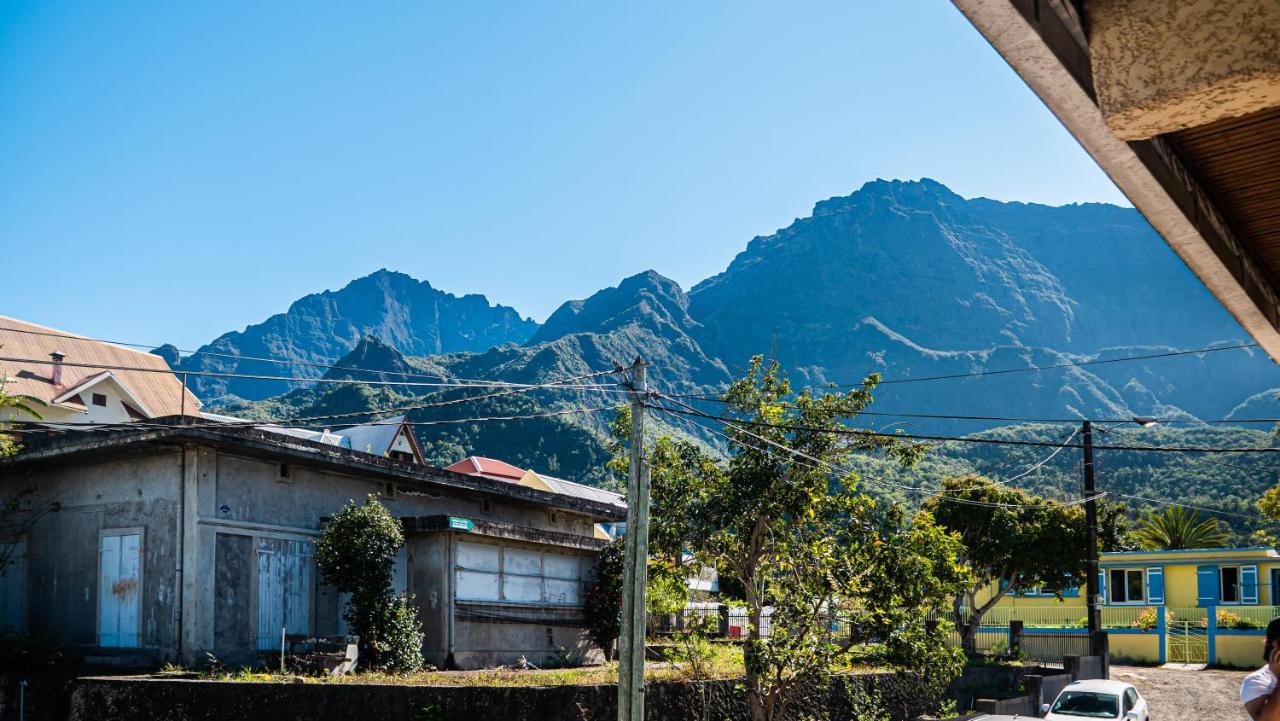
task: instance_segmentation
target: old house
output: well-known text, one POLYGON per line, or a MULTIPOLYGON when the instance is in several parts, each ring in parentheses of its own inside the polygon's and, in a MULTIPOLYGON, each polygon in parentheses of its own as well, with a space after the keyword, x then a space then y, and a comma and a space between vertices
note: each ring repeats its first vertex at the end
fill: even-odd
POLYGON ((199 415, 200 402, 173 374, 164 359, 154 354, 84 337, 0 315, 0 376, 7 394, 33 399, 41 418, 49 423, 82 424, 116 424, 174 415, 199 415))
POLYGON ((6 318, 0 319, 1 365, 7 392, 41 401, 39 425, 21 425, 25 449, 0 465, 0 501, 22 496, 22 510, 0 515, 0 546, 10 558, 0 571, 0 627, 54 638, 76 657, 130 664, 203 661, 208 653, 235 664, 279 654, 283 637, 346 633, 341 613, 346 600, 317 576, 313 548, 327 519, 348 503, 373 494, 403 523, 408 541, 396 563, 395 589, 413 595, 425 635, 424 656, 435 666, 479 667, 511 662, 522 656, 538 664, 564 657, 582 661, 596 656, 583 628, 583 591, 604 541, 596 536, 596 524, 623 519, 626 510, 617 495, 570 492, 426 466, 409 422, 402 415, 338 429, 297 428, 200 413, 199 406, 160 357, 6 318))
POLYGON ((33 488, 36 519, 11 541, 21 548, 2 580, 11 626, 54 637, 85 656, 146 663, 177 659, 190 663, 210 654, 241 663, 261 653, 278 653, 282 636, 339 633, 341 598, 317 578, 312 555, 324 520, 347 503, 377 492, 392 513, 402 519, 408 539, 396 584, 414 596, 426 636, 426 660, 440 666, 478 667, 510 662, 523 655, 538 664, 565 654, 580 661, 594 655, 582 627, 583 586, 591 576, 595 553, 605 542, 595 537, 594 524, 623 517, 624 506, 466 475, 250 426, 173 421, 145 427, 71 432, 35 440, 17 457, 0 465, 0 474, 7 489, 33 488))

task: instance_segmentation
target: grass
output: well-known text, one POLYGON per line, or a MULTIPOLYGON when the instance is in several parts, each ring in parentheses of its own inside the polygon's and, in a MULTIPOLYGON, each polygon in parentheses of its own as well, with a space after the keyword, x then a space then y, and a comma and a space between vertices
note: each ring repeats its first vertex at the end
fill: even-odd
MULTIPOLYGON (((618 668, 615 662, 603 665, 555 669, 530 669, 526 670, 502 668, 464 671, 425 671, 409 674, 396 674, 370 671, 341 676, 306 676, 245 668, 233 671, 199 673, 183 667, 167 666, 154 674, 154 678, 199 678, 208 680, 269 683, 375 684, 422 686, 538 687, 543 686, 615 684, 618 680, 618 668)), ((742 650, 740 646, 716 644, 698 666, 697 674, 691 671, 692 663, 652 662, 646 664, 645 681, 678 681, 738 678, 743 674, 742 650)))

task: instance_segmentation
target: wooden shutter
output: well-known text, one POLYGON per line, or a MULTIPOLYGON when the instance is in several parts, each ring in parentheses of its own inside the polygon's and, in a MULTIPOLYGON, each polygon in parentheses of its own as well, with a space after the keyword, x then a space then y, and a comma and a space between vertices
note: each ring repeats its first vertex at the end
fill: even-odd
POLYGON ((1146 569, 1147 591, 1147 601, 1152 604, 1160 605, 1164 604, 1164 592, 1163 567, 1150 567, 1146 569))

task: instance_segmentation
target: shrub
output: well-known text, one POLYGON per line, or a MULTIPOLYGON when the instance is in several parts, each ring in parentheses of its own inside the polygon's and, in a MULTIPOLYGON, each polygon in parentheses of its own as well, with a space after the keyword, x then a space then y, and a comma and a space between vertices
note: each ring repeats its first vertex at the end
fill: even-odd
POLYGON ((614 645, 620 633, 622 605, 622 583, 624 555, 623 540, 619 538, 604 548, 599 554, 594 580, 588 585, 585 595, 586 619, 588 633, 594 643, 604 652, 606 660, 612 660, 614 655, 614 645))
POLYGON ((409 598, 393 596, 390 586, 394 555, 405 542, 400 524, 377 500, 376 496, 370 495, 363 504, 350 503, 339 512, 325 528, 317 544, 316 561, 322 576, 340 591, 350 593, 352 599, 344 617, 360 639, 362 659, 372 668, 398 672, 414 672, 422 667, 422 634, 409 598))
POLYGON ((1216 618, 1216 624, 1218 628, 1240 630, 1247 630, 1264 628, 1263 624, 1248 618, 1243 617, 1227 609, 1218 608, 1216 618))

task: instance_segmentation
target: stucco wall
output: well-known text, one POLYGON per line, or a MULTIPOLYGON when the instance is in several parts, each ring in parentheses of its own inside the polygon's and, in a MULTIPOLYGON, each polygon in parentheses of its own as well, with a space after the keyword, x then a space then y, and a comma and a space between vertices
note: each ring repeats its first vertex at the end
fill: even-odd
POLYGON ((1142 139, 1280 105, 1280 4, 1271 0, 1091 0, 1086 6, 1094 84, 1107 126, 1122 140, 1142 139))
POLYGON ((127 460, 52 469, 38 475, 16 474, 15 482, 37 486, 36 504, 57 503, 57 510, 45 514, 27 535, 25 600, 27 628, 36 633, 48 635, 92 653, 97 633, 99 538, 103 529, 141 528, 143 532, 141 560, 141 648, 171 650, 177 635, 174 570, 177 562, 176 550, 178 495, 181 453, 175 452, 127 460))

